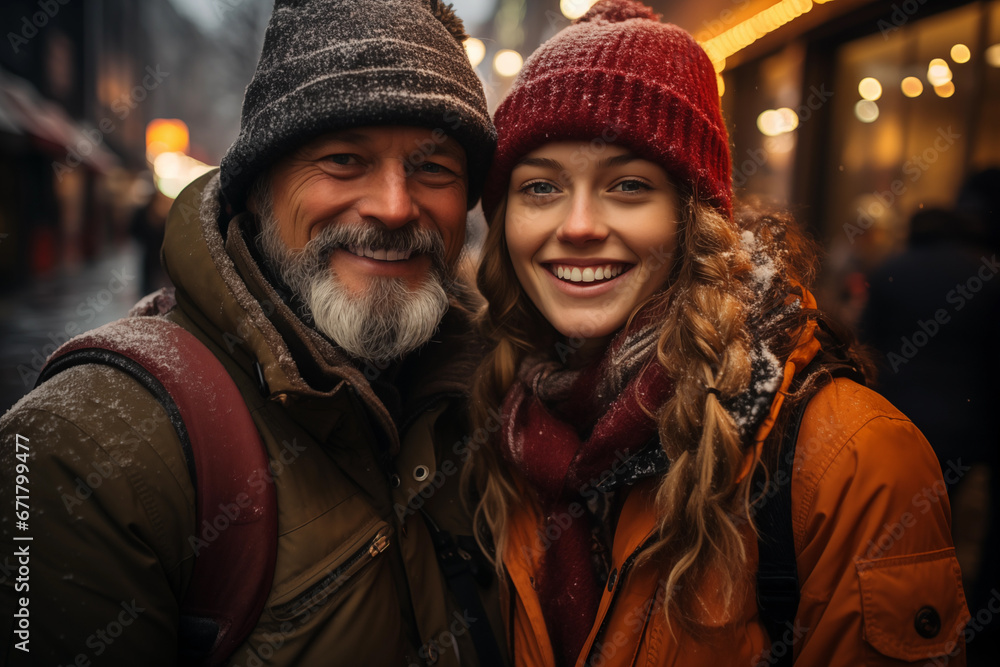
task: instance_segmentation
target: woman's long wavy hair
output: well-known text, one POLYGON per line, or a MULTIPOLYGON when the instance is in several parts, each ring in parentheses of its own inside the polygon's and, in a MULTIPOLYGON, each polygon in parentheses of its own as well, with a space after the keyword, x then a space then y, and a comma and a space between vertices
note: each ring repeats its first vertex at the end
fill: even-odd
MULTIPOLYGON (((750 443, 721 403, 749 390, 751 339, 762 339, 782 363, 797 345, 798 336, 809 319, 820 319, 824 348, 834 349, 865 373, 871 368, 843 328, 839 331, 816 310, 785 307, 814 280, 817 250, 788 214, 771 211, 756 201, 739 207, 734 222, 690 193, 681 193, 674 265, 665 288, 645 304, 665 311, 655 355, 675 383, 675 393, 663 406, 649 406, 671 464, 655 495, 659 534, 638 560, 662 568, 667 620, 696 631, 692 605, 697 582, 710 572, 726 603, 747 585, 747 526, 752 528, 751 475, 740 476, 750 443), (773 259, 773 277, 766 295, 753 294, 753 264, 742 237, 747 234, 773 259)), ((478 274, 478 286, 488 303, 477 316, 480 332, 492 346, 477 371, 472 394, 473 426, 489 428, 526 354, 556 343, 561 337, 536 309, 516 279, 504 235, 505 208, 501 206, 489 229, 478 274)), ((497 437, 475 452, 463 474, 467 497, 478 498, 475 508, 476 535, 500 571, 507 538, 507 519, 513 506, 534 500, 504 460, 497 437)), ((806 399, 828 380, 832 357, 786 398, 786 407, 806 399)), ((780 417, 765 445, 765 460, 779 442, 785 421, 780 417)))

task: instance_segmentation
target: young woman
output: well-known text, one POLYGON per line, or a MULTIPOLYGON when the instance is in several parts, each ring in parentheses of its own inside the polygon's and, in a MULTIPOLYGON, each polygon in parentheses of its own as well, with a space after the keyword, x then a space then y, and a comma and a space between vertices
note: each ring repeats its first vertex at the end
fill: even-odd
POLYGON ((813 274, 813 251, 788 218, 749 207, 733 212, 730 159, 713 66, 690 36, 632 0, 604 0, 534 53, 495 114, 500 143, 483 202, 490 224, 478 285, 489 301, 481 322, 492 345, 476 381, 474 407, 477 423, 498 435, 476 453, 468 480, 480 490, 477 519, 485 547, 508 582, 509 638, 517 665, 775 665, 794 656, 798 665, 964 664, 963 629, 968 616, 950 536, 950 512, 939 465, 925 439, 907 419, 863 384, 864 359, 823 317, 807 287, 813 274), (758 589, 782 554, 792 554, 791 588, 758 589), (761 519, 771 498, 786 498, 786 508, 761 519), (785 436, 794 443, 794 462, 779 454, 785 436), (763 556, 758 557, 758 529, 765 529, 763 556))

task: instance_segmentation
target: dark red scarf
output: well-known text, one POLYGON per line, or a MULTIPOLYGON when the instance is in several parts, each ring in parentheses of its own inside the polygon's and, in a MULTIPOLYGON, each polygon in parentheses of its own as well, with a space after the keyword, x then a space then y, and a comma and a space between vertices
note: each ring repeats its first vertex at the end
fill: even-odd
POLYGON ((539 529, 549 547, 543 557, 540 575, 536 583, 544 616, 557 658, 565 666, 574 665, 595 621, 602 589, 593 561, 593 521, 583 494, 614 469, 615 462, 637 452, 658 434, 656 423, 641 406, 654 414, 673 393, 673 385, 653 354, 659 328, 649 327, 619 334, 608 347, 604 357, 580 370, 566 370, 559 364, 534 357, 522 363, 519 380, 511 387, 504 401, 503 451, 506 458, 538 494, 545 521, 539 529))

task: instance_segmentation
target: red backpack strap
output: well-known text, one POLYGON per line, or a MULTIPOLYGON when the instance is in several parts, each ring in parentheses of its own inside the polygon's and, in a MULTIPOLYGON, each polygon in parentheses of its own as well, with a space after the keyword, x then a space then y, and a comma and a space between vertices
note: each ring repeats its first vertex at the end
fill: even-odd
POLYGON ((187 593, 181 604, 179 661, 183 664, 223 665, 256 626, 271 588, 277 547, 277 513, 275 491, 271 480, 267 452, 238 388, 223 365, 204 344, 183 328, 161 317, 127 317, 74 338, 55 351, 40 374, 39 383, 68 368, 93 363, 113 366, 132 376, 158 399, 178 433, 196 494, 197 529, 188 539, 197 557, 187 593))

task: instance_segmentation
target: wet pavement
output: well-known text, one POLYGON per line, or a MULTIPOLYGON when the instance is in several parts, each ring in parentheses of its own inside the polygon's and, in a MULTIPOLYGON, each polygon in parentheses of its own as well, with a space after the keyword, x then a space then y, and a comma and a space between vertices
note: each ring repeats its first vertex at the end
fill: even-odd
POLYGON ((98 260, 77 267, 63 269, 33 280, 17 290, 0 294, 0 414, 4 413, 33 386, 45 358, 59 345, 73 336, 125 316, 140 296, 140 269, 141 250, 133 243, 108 251, 98 260))

